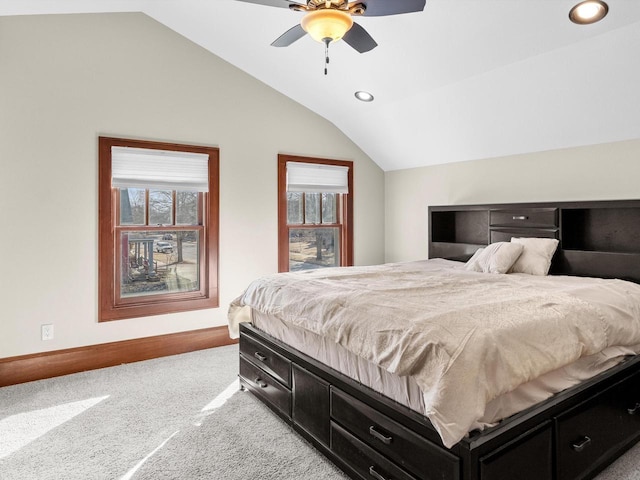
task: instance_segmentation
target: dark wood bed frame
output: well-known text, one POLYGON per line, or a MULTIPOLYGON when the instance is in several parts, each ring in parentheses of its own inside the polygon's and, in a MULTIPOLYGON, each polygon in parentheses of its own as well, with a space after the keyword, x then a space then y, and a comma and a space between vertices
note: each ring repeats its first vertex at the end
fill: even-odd
MULTIPOLYGON (((450 449, 446 449, 427 418, 389 399, 247 324, 240 324, 240 378, 242 387, 250 391, 352 478, 372 480, 574 480, 591 478, 640 440, 640 357, 631 357, 612 369, 500 422, 496 427, 473 433, 450 449)), ((429 257, 466 260, 480 247, 496 241, 509 241, 511 237, 547 237, 559 239, 560 244, 552 263, 551 273, 625 279, 640 283, 640 200, 625 201, 572 202, 429 207, 429 257)))

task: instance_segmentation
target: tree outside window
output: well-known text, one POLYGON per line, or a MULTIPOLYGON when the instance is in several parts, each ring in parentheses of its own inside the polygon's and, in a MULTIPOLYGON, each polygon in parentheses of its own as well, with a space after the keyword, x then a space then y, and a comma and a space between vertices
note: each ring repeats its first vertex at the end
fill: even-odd
POLYGON ((279 271, 294 271, 339 266, 353 265, 353 185, 353 162, 284 155, 279 155, 279 271), (321 170, 327 166, 330 170, 334 167, 340 168, 344 173, 344 186, 335 191, 321 191, 336 189, 332 184, 314 176, 315 167, 321 170), (293 165, 307 165, 311 167, 302 180, 293 187, 287 173, 287 165, 293 165))
POLYGON ((218 239, 218 148, 204 147, 101 137, 100 141, 100 246, 99 251, 100 321, 104 321, 212 307, 218 306, 217 261, 218 239), (198 172, 191 178, 190 168, 198 172))

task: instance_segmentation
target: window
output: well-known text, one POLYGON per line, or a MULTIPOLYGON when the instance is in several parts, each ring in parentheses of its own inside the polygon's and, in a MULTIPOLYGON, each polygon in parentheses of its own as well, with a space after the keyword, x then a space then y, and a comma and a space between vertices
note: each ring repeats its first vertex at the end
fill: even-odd
POLYGON ((278 164, 279 272, 295 271, 336 266, 353 266, 353 163, 349 161, 330 160, 284 155, 278 155, 278 164))
POLYGON ((114 138, 99 137, 99 321, 106 321, 214 307, 218 307, 218 192, 219 152, 217 148, 114 138))

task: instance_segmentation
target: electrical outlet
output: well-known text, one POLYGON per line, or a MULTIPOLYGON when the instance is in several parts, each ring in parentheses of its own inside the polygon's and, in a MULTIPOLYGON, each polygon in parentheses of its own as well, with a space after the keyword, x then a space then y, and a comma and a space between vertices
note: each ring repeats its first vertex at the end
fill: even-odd
POLYGON ((45 324, 41 325, 41 339, 44 340, 52 340, 54 337, 54 328, 53 324, 45 324))

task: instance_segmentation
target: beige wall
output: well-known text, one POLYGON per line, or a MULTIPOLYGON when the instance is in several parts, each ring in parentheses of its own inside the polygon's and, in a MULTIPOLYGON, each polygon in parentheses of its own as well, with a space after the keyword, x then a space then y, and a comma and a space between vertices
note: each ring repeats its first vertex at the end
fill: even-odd
POLYGON ((224 325, 229 302, 255 277, 277 271, 277 153, 285 153, 351 160, 355 161, 355 260, 357 264, 381 263, 384 258, 384 173, 333 125, 142 14, 99 14, 0 18, 0 268, 0 358, 24 354, 224 325), (100 134, 220 146, 221 156, 220 202, 220 309, 102 323, 97 323, 97 138, 100 134), (40 325, 54 323, 55 340, 40 341, 40 325))
POLYGON ((621 199, 640 199, 640 140, 629 141, 476 161, 389 172, 385 174, 386 250, 386 261, 403 261, 427 258, 428 253, 427 218, 428 205, 453 205, 487 203, 621 199))

